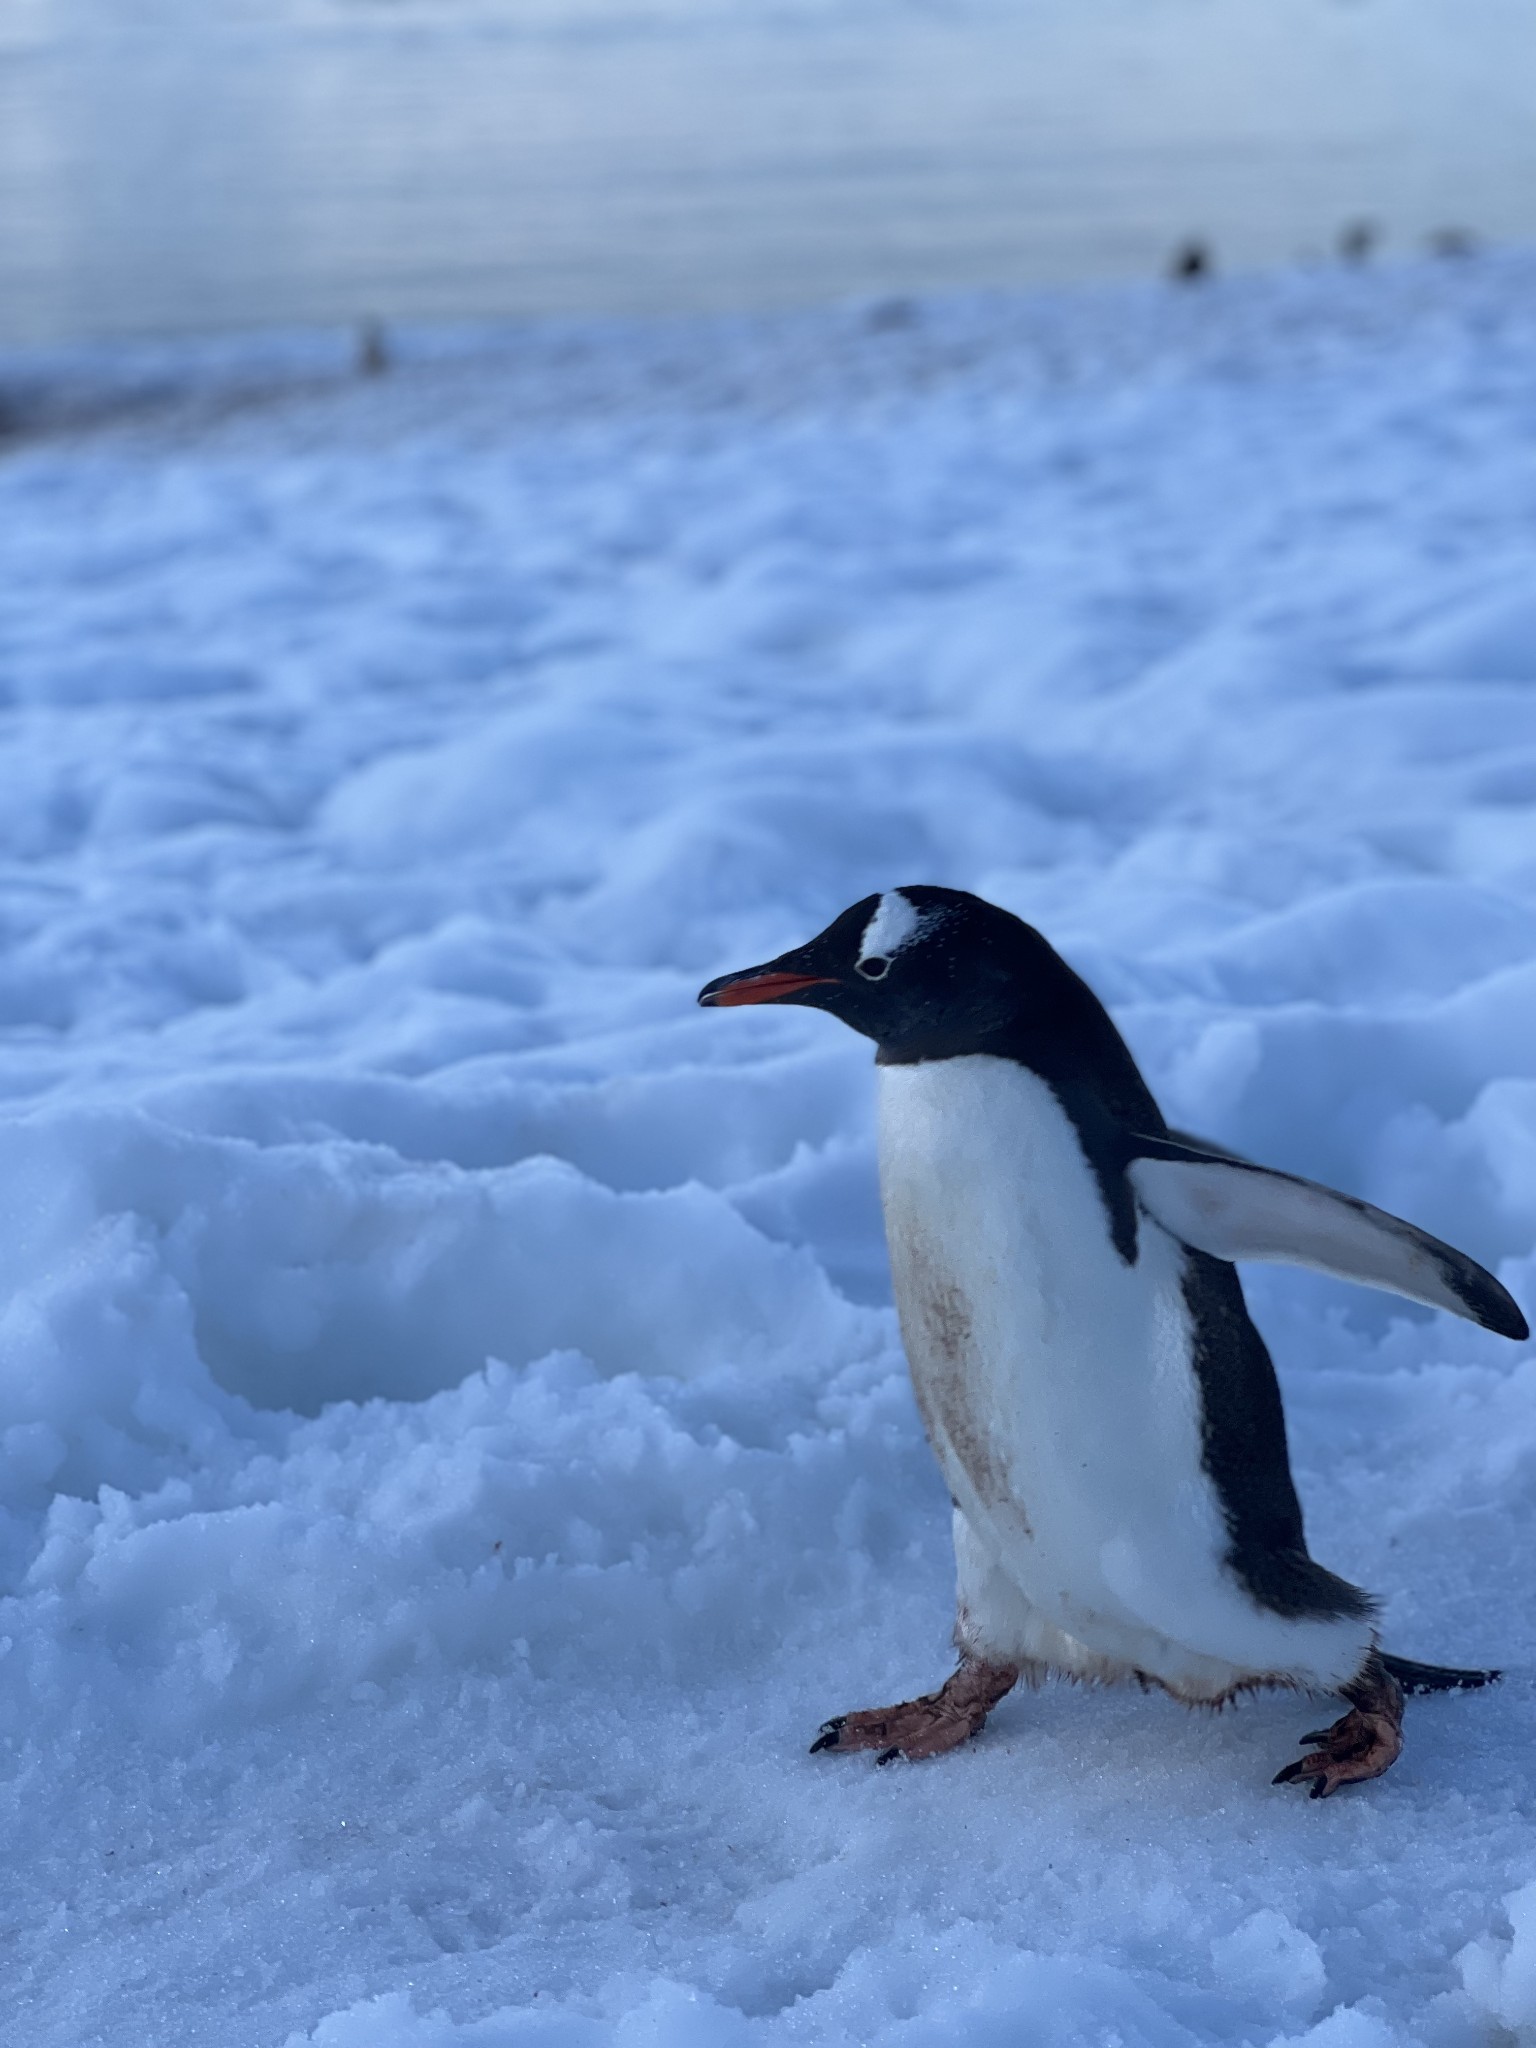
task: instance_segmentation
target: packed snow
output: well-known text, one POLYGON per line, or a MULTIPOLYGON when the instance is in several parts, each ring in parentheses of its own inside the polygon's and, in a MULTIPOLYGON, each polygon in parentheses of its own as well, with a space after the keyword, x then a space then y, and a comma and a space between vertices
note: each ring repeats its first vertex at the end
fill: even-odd
POLYGON ((1008 1699, 977 1744, 935 1765, 888 1768, 805 1753, 823 1717, 931 1687, 950 1667, 949 1511, 906 1385, 879 1234, 868 1045, 809 1011, 699 1012, 698 984, 800 941, 869 890, 923 880, 974 888, 1036 921, 1110 1002, 1173 1118, 1210 1138, 1369 1198, 1468 1249, 1536 1305, 1536 261, 1514 257, 1371 276, 1258 279, 1199 291, 879 304, 773 320, 403 337, 393 375, 357 381, 323 338, 129 359, 13 362, 0 494, 0 920, 0 1314, 4 2038, 35 2048, 951 2048, 1198 2048, 1479 2048, 1536 2037, 1536 1355, 1460 1322, 1286 1269, 1254 1269, 1250 1294, 1278 1357, 1315 1553, 1384 1598, 1388 1645, 1406 1655, 1506 1666, 1496 1692, 1411 1703, 1404 1760, 1382 1782, 1318 1805, 1268 1782, 1320 1708, 1280 1694, 1201 1716, 1158 1696, 1053 1688, 1008 1699))

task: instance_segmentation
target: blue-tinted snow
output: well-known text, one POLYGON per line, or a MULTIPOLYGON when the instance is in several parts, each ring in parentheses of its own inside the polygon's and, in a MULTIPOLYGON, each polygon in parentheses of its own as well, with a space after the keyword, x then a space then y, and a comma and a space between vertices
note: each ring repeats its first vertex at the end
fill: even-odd
POLYGON ((320 342, 195 362, 116 368, 108 398, 149 408, 92 424, 89 361, 28 370, 37 434, 0 461, 0 1095, 0 1496, 4 2029, 30 2048, 689 2048, 997 2043, 1472 2048, 1536 2030, 1536 1359, 1467 1326, 1271 1268, 1252 1287, 1280 1360, 1315 1549, 1382 1595, 1396 1648, 1510 1667, 1497 1694, 1416 1704, 1399 1769, 1320 1808, 1267 1782, 1319 1709, 1281 1696, 1202 1718, 1158 1698, 1053 1690, 1008 1701, 976 1747, 934 1766, 881 1771, 804 1754, 822 1716, 931 1685, 948 1668, 948 1510, 911 1406, 886 1293, 872 1180, 868 1049, 814 1014, 700 1014, 698 983, 804 937, 863 892, 916 879, 973 886, 1035 918, 1103 990, 1180 1122, 1419 1218, 1536 1298, 1536 266, 1514 259, 1400 274, 833 313, 762 323, 416 340, 391 378, 348 385, 320 342))

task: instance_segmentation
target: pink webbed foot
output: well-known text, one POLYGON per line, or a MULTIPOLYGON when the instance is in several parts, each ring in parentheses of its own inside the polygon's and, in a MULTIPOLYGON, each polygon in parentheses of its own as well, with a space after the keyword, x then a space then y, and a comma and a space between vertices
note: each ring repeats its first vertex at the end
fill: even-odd
POLYGON ((978 1735, 992 1709, 1019 1679, 1019 1667, 965 1659, 938 1691, 898 1705, 840 1715, 824 1723, 810 1752, 877 1750, 877 1764, 885 1765, 900 1756, 914 1761, 941 1755, 978 1735))
POLYGON ((1344 1690, 1344 1697, 1352 1703, 1349 1711, 1328 1728, 1302 1736, 1303 1742, 1316 1746, 1313 1754, 1296 1759, 1275 1775, 1274 1784, 1309 1782, 1312 1799, 1326 1798, 1342 1785, 1369 1780, 1385 1773, 1402 1753, 1403 1692, 1373 1652, 1359 1678, 1344 1690))

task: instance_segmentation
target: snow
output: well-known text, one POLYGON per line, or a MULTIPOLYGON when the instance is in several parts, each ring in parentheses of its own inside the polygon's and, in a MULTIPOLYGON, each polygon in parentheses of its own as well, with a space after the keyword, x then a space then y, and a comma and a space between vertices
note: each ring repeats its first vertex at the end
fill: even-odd
POLYGON ((698 1011, 699 983, 799 943, 860 896, 922 880, 973 887, 1035 919, 1112 1003, 1172 1117, 1201 1134, 1412 1216, 1536 1300, 1535 264, 1517 257, 1388 273, 839 310, 767 321, 404 336, 392 376, 351 382, 324 338, 10 365, 20 434, 0 460, 0 1100, 0 1704, 7 2034, 33 2048, 777 2048, 777 2043, 1454 2048, 1536 2038, 1532 1535, 1536 1528, 1536 1356, 1467 1325, 1286 1269, 1254 1269, 1251 1295, 1278 1354, 1314 1549, 1385 1599, 1388 1642, 1404 1654, 1507 1666, 1496 1693, 1413 1703, 1403 1762, 1381 1783, 1318 1806, 1268 1783, 1319 1708, 1278 1695, 1211 1718, 1151 1696, 1052 1689, 1007 1701, 979 1744, 936 1765, 880 1770, 805 1754, 821 1718, 933 1685, 949 1666, 948 1508, 907 1390, 880 1247, 867 1046, 807 1011, 698 1011))

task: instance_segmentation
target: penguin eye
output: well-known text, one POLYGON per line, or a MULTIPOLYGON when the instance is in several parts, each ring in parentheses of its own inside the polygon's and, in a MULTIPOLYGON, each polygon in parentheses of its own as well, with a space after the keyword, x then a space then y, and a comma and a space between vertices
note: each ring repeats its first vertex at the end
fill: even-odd
POLYGON ((891 964, 889 958, 882 956, 873 956, 856 961, 856 969, 864 978, 874 981, 878 981, 884 978, 888 972, 891 964))

